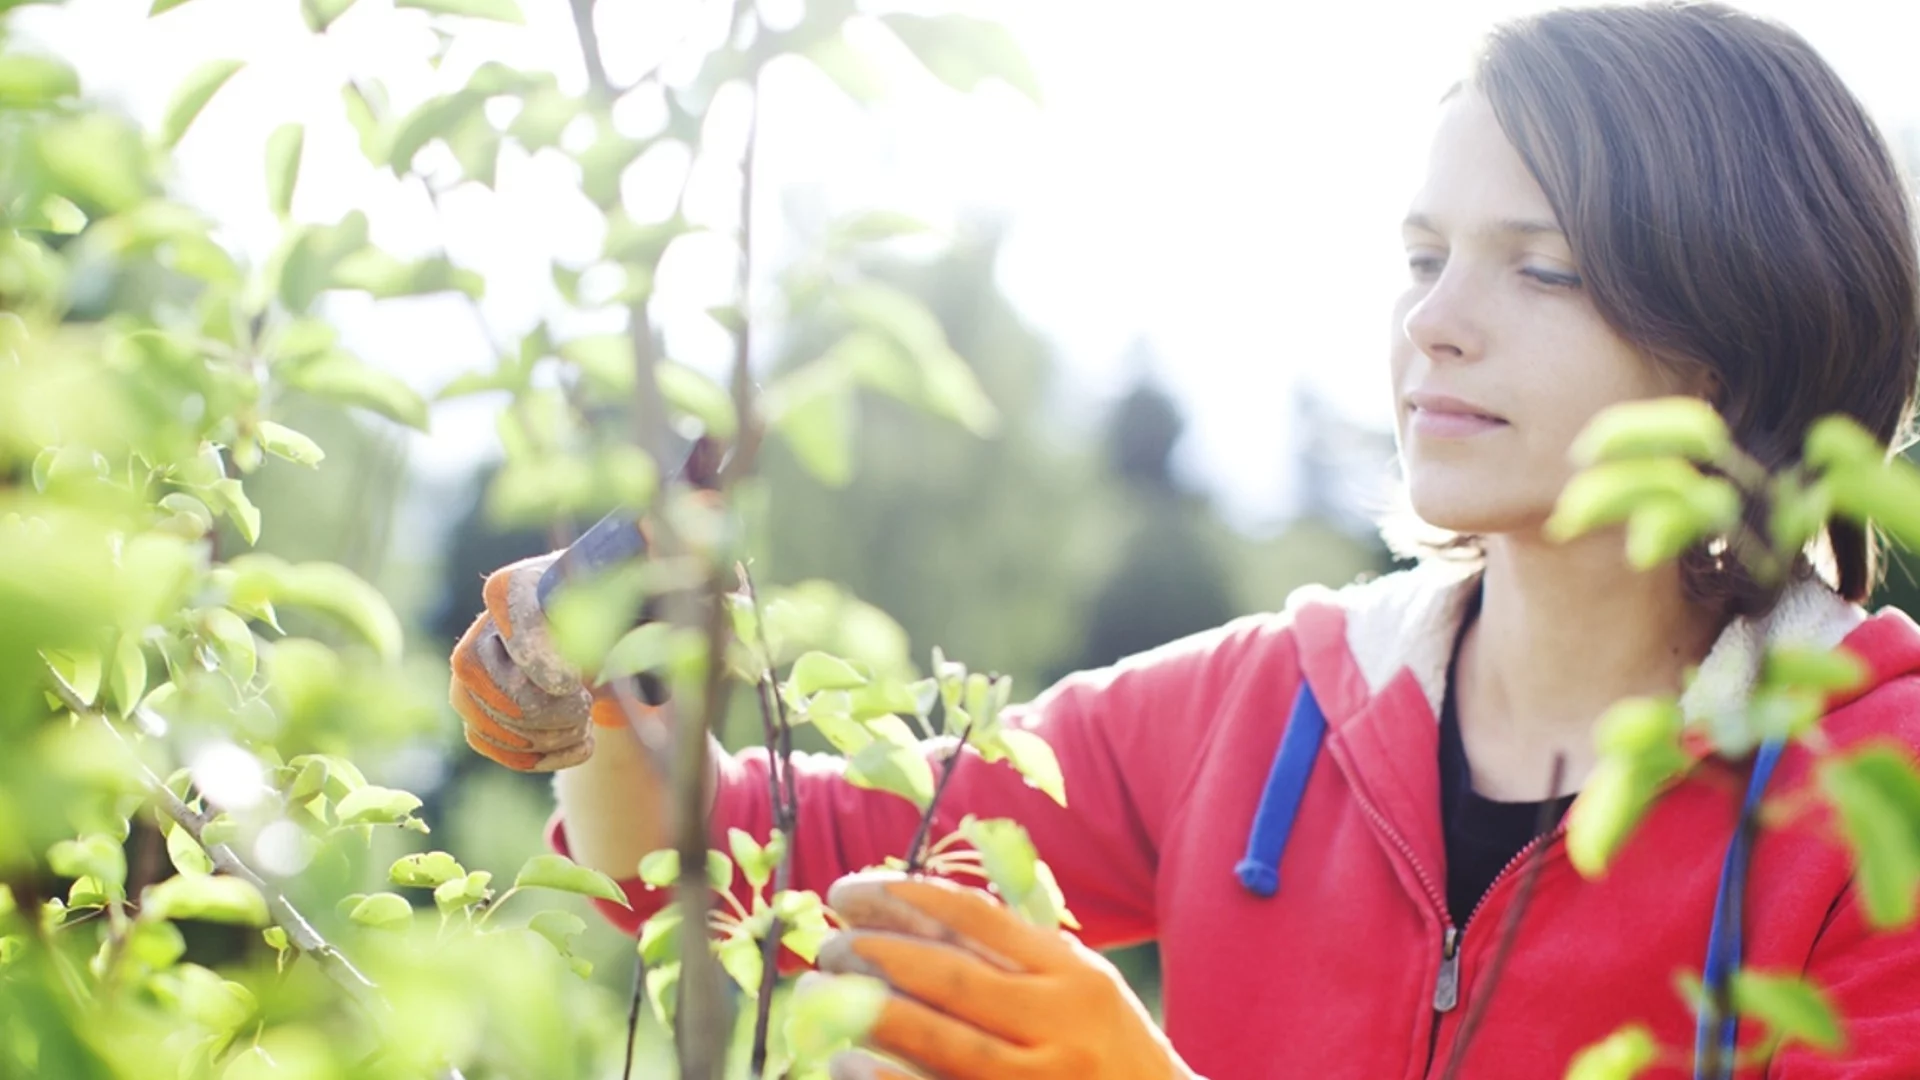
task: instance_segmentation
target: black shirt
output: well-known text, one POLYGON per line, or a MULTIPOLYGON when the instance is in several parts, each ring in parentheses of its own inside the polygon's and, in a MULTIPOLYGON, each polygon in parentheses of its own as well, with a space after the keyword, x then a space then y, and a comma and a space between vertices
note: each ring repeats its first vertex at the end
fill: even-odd
MULTIPOLYGON (((1460 641, 1477 615, 1477 598, 1462 624, 1448 672, 1440 722, 1439 761, 1442 819, 1447 877, 1447 902, 1451 921, 1456 928, 1464 926, 1472 912, 1500 872, 1536 837, 1541 822, 1542 802, 1502 802, 1488 799, 1472 790, 1470 769, 1459 725, 1454 693, 1460 641)), ((1549 821, 1556 826, 1574 797, 1568 796, 1552 800, 1549 821)))

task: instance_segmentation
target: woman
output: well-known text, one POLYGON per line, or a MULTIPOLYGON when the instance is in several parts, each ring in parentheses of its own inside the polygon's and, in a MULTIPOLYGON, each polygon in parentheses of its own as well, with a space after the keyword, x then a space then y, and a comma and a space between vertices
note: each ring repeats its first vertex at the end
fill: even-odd
MULTIPOLYGON (((1473 553, 1337 592, 1306 591, 1278 615, 1256 616, 1057 685, 1019 714, 1057 750, 1071 803, 1061 810, 1001 766, 965 761, 943 806, 949 828, 964 813, 1019 818, 1055 872, 1090 947, 1158 939, 1164 960, 1165 1037, 1107 966, 1077 942, 1026 928, 975 892, 869 876, 839 884, 830 899, 857 924, 822 953, 825 968, 879 974, 896 988, 871 1043, 933 1077, 1440 1076, 1474 1008, 1484 1019, 1458 1063, 1463 1076, 1559 1077, 1577 1052, 1629 1022, 1645 1025, 1666 1051, 1657 1075, 1691 1071, 1697 1024, 1674 976, 1701 969, 1716 920, 1718 883, 1743 791, 1784 794, 1810 780, 1802 749, 1756 762, 1708 759, 1663 794, 1603 877, 1589 882, 1569 866, 1559 829, 1542 840, 1532 894, 1496 987, 1487 974, 1542 812, 1557 821, 1594 763, 1593 720, 1622 696, 1677 693, 1690 666, 1702 672, 1683 703, 1696 716, 1741 696, 1766 643, 1842 644, 1868 662, 1871 684, 1831 702, 1824 732, 1840 747, 1875 735, 1920 740, 1920 630, 1901 614, 1862 612, 1876 569, 1868 537, 1833 527, 1788 587, 1770 590, 1703 550, 1651 573, 1626 566, 1617 534, 1554 545, 1540 531, 1570 473, 1568 444, 1599 409, 1636 398, 1693 393, 1715 404, 1745 447, 1771 467, 1790 460, 1813 418, 1846 412, 1889 441, 1907 422, 1920 354, 1920 277, 1906 195, 1882 138, 1825 63, 1791 31, 1713 4, 1556 11, 1501 27, 1442 110, 1425 177, 1403 225, 1411 280, 1394 314, 1391 360, 1401 454, 1414 512, 1473 553)), ((1848 1050, 1837 1058, 1790 1046, 1772 1057, 1765 1075, 1789 1078, 1920 1076, 1920 934, 1868 932, 1832 831, 1802 818, 1765 832, 1751 853, 1743 951, 1751 969, 1804 976, 1825 989, 1847 1023, 1848 1050)), ((625 732, 589 746, 583 693, 547 699, 514 666, 542 640, 531 622, 503 649, 505 597, 545 565, 537 560, 495 574, 488 609, 455 652, 455 697, 476 749, 522 769, 582 763, 558 773, 554 843, 620 878, 668 836, 662 796, 625 732)), ((832 759, 802 761, 795 885, 816 889, 902 850, 916 823, 909 805, 844 783, 832 759)), ((751 750, 718 765, 712 827, 768 831, 765 757, 751 750)), ((846 1059, 841 1076, 902 1076, 870 1058, 846 1059)), ((637 911, 661 902, 633 889, 637 911)))

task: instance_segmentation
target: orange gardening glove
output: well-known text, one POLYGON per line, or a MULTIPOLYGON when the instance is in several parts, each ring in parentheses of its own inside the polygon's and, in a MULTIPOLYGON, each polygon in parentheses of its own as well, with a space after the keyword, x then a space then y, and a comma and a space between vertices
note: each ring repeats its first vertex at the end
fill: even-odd
POLYGON ((861 1051, 837 1055, 831 1064, 833 1080, 1085 1080, 1196 1080, 1112 964, 1065 933, 1033 926, 981 891, 945 881, 866 872, 840 880, 830 889, 829 904, 850 928, 825 942, 817 958, 822 971, 880 977, 893 989, 865 1043, 905 1067, 861 1051))
POLYGON ((579 673, 558 654, 534 592, 540 577, 557 553, 515 562, 490 574, 482 587, 486 608, 457 643, 451 657, 450 702, 465 724, 465 739, 473 749, 499 763, 523 771, 552 771, 583 763, 593 754, 593 726, 623 726, 627 720, 610 689, 590 694, 579 673))

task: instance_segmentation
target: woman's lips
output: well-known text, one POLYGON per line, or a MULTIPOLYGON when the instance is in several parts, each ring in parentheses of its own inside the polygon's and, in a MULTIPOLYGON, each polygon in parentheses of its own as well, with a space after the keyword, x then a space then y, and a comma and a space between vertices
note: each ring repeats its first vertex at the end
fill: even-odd
POLYGON ((1416 392, 1408 396, 1409 428, 1422 436, 1434 438, 1468 438, 1508 426, 1505 420, 1469 402, 1451 396, 1416 392))

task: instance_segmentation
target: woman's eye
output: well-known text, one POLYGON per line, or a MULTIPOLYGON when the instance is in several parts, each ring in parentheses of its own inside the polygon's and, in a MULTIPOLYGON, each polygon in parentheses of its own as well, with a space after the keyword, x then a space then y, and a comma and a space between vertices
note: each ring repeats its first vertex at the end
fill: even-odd
POLYGON ((1527 276, 1548 287, 1567 289, 1579 289, 1583 284, 1582 279, 1576 274, 1535 267, 1529 267, 1522 270, 1523 275, 1527 276))
POLYGON ((1436 255, 1425 253, 1411 253, 1408 258, 1408 267, 1414 279, 1422 281, 1437 278, 1444 266, 1444 259, 1436 255))

